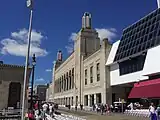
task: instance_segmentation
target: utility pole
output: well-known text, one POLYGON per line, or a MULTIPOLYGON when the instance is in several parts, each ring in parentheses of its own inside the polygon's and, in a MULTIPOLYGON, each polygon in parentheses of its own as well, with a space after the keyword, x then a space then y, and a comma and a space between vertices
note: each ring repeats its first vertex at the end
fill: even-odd
POLYGON ((28 40, 28 45, 26 59, 25 65, 24 78, 23 82, 24 82, 23 88, 23 92, 22 107, 21 120, 24 120, 25 114, 24 116, 25 110, 25 106, 26 92, 26 86, 27 76, 28 70, 29 60, 30 50, 31 38, 32 24, 33 10, 33 0, 27 0, 27 6, 30 10, 30 21, 29 25, 28 40))

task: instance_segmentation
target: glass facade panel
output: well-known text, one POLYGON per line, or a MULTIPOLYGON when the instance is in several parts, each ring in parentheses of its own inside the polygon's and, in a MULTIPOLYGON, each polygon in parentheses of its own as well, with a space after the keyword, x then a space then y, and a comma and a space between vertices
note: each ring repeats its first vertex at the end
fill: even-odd
POLYGON ((122 35, 120 43, 115 57, 114 61, 118 61, 121 60, 124 61, 122 59, 131 57, 133 55, 138 53, 143 52, 143 51, 155 46, 160 45, 160 23, 159 25, 160 19, 160 9, 157 9, 142 19, 140 20, 136 23, 130 26, 124 30, 122 35))

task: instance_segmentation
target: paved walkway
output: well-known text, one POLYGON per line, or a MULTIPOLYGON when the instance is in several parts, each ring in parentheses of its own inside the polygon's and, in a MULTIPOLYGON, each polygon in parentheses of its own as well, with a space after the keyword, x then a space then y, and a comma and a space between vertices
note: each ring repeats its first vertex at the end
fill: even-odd
POLYGON ((71 114, 70 115, 66 114, 63 114, 59 115, 53 114, 54 116, 54 118, 51 118, 50 115, 46 114, 46 116, 47 120, 87 120, 85 119, 71 114))
POLYGON ((76 111, 72 109, 73 110, 69 110, 65 108, 59 108, 60 111, 65 114, 79 116, 82 118, 85 118, 87 120, 149 120, 149 118, 140 117, 128 116, 127 116, 123 114, 116 114, 114 113, 102 115, 99 113, 88 111, 84 111, 78 110, 76 111))

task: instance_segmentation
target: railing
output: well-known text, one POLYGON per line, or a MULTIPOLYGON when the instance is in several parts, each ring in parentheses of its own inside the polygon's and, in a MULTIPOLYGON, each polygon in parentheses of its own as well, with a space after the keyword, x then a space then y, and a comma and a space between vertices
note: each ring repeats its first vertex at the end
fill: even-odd
POLYGON ((19 115, 21 113, 21 109, 12 109, 10 110, 0 110, 0 116, 3 115, 3 116, 6 115, 19 115))
POLYGON ((19 115, 13 115, 11 116, 0 116, 0 120, 20 120, 21 118, 21 116, 19 115))
POLYGON ((12 109, 10 110, 0 110, 0 120, 20 120, 21 118, 21 110, 19 109, 12 109))

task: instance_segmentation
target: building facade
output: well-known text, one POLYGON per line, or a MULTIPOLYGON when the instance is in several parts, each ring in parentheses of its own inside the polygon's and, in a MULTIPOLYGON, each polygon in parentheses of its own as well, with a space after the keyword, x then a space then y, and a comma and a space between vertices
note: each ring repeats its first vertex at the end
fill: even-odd
POLYGON ((160 73, 159 60, 160 58, 158 54, 160 54, 160 9, 156 9, 156 10, 150 13, 143 18, 131 25, 125 29, 124 28, 123 34, 121 40, 113 44, 109 57, 106 64, 110 69, 110 77, 112 89, 112 95, 113 101, 117 101, 119 98, 127 100, 132 98, 136 99, 145 98, 160 98, 159 91, 158 93, 160 86, 160 73))
MULTIPOLYGON (((0 62, 0 97, 0 109, 2 109, 10 107, 19 108, 21 107, 23 91, 23 87, 24 73, 24 66, 15 65, 5 64, 2 62, 0 62)), ((31 72, 31 68, 28 69, 28 70, 26 90, 26 108, 27 106, 27 90, 30 76, 31 72)))
POLYGON ((72 54, 65 60, 62 59, 62 53, 60 50, 57 55, 57 60, 55 61, 53 73, 54 78, 53 76, 54 95, 53 97, 55 102, 62 105, 79 105, 81 104, 85 106, 92 106, 93 104, 100 103, 106 103, 110 102, 110 95, 107 93, 110 91, 109 74, 109 70, 105 65, 112 45, 108 42, 108 39, 103 39, 105 40, 100 41, 97 31, 93 28, 92 29, 91 20, 91 14, 86 12, 82 18, 82 27, 80 31, 78 33, 75 41, 74 42, 74 50, 72 54))
POLYGON ((46 91, 46 101, 51 102, 53 102, 53 85, 54 84, 50 83, 46 91))
POLYGON ((47 85, 37 85, 34 90, 35 91, 35 95, 39 96, 38 97, 38 100, 42 101, 46 101, 46 95, 47 85))

